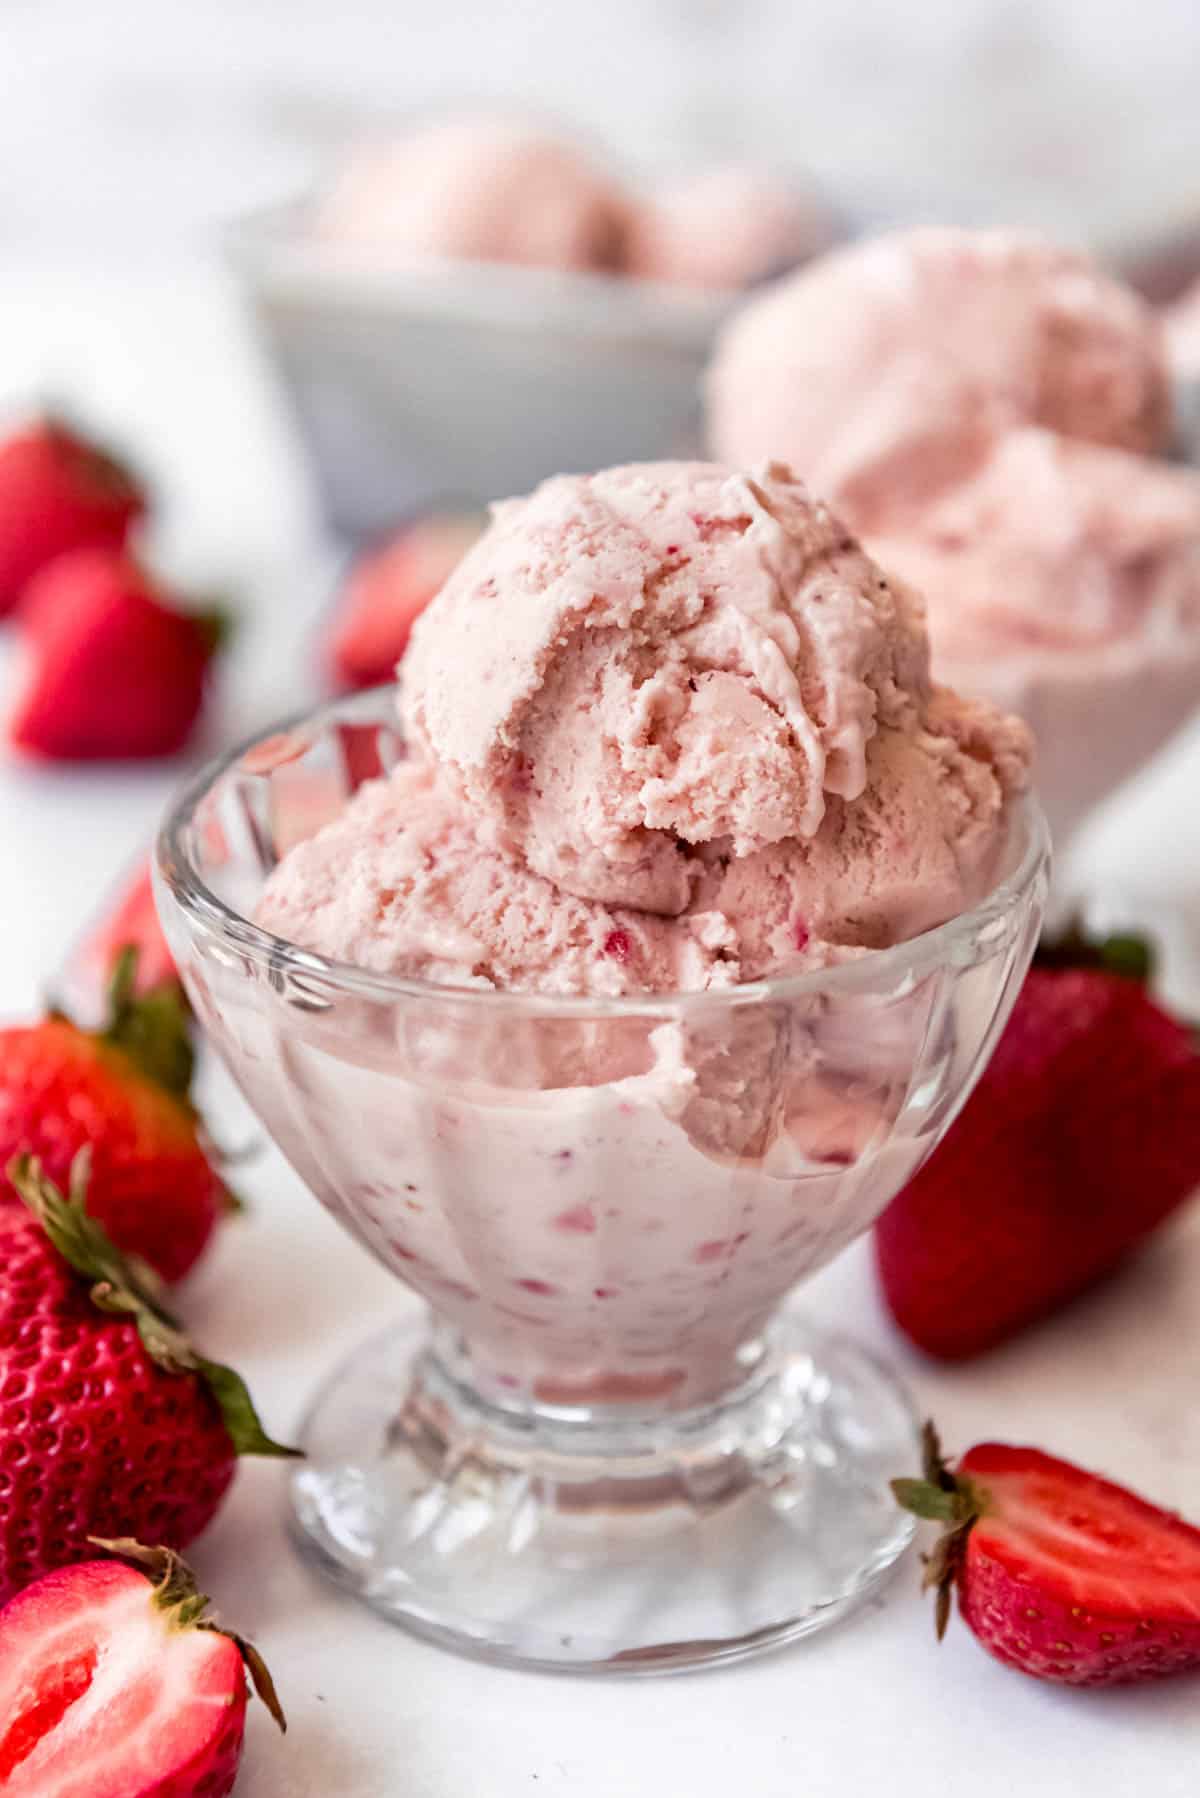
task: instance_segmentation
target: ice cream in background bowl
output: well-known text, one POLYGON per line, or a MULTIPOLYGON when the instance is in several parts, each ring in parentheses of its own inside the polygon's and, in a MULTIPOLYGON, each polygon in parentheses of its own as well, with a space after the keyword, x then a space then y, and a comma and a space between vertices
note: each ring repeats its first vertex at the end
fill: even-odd
POLYGON ((625 248, 625 266, 630 274, 643 279, 703 288, 737 290, 787 271, 827 248, 838 234, 835 218, 827 202, 792 178, 786 180, 747 164, 720 164, 663 184, 640 197, 632 208, 625 248))
POLYGON ((1015 719, 931 684, 919 601, 865 557, 843 525, 779 464, 742 474, 711 465, 660 463, 550 481, 525 501, 506 502, 419 623, 395 689, 357 696, 209 769, 182 800, 161 839, 158 880, 165 923, 195 1006, 249 1099, 322 1203, 434 1310, 433 1337, 411 1324, 358 1352, 316 1400, 293 1493, 298 1538, 319 1563, 387 1615, 458 1649, 521 1664, 640 1669, 727 1658, 822 1626, 873 1587, 909 1537, 887 1500, 886 1477, 911 1452, 912 1412, 887 1374, 851 1345, 805 1324, 787 1302, 791 1290, 864 1230, 933 1145, 967 1092, 1016 992, 1036 936, 1047 879, 1044 827, 1029 788, 1029 734, 1015 719), (306 771, 329 797, 327 822, 277 856, 274 783, 306 771), (232 854, 218 867, 204 857, 215 813, 232 854))
POLYGON ((629 209, 624 193, 584 149, 537 126, 504 115, 466 114, 436 120, 393 137, 365 141, 351 150, 316 203, 313 232, 325 244, 399 266, 430 260, 493 261, 564 270, 614 269, 621 261, 629 209))
POLYGON ((1200 698, 1200 484, 1166 459, 1173 433, 1170 383, 1160 322, 1143 300, 1083 255, 1023 234, 922 228, 838 250, 748 303, 725 328, 709 372, 707 390, 710 444, 726 459, 781 454, 834 501, 883 567, 915 582, 927 600, 935 676, 1025 716, 1038 736, 1039 790, 1061 848, 1098 802, 1148 759, 1186 719, 1200 698))
POLYGON ((984 693, 1029 721, 1039 747, 1039 793, 1057 840, 1065 844, 1074 828, 1184 723, 1200 701, 1200 472, 1028 427, 1005 436, 971 477, 945 493, 908 532, 872 538, 872 550, 884 567, 913 582, 925 597, 938 674, 961 691, 984 693))
POLYGON ((721 167, 659 186, 655 174, 548 120, 490 106, 398 122, 389 132, 348 145, 343 160, 314 191, 236 220, 226 235, 229 257, 254 315, 257 332, 298 424, 327 522, 336 534, 361 548, 424 512, 482 505, 500 493, 529 490, 553 473, 697 453, 700 441, 700 384, 715 332, 735 302, 735 289, 810 253, 841 227, 801 175, 786 187, 771 173, 721 167))

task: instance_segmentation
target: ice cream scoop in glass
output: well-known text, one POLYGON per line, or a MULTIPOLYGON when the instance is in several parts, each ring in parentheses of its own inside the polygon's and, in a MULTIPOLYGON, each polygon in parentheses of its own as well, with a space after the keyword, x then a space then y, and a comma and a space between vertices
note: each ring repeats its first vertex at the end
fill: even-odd
POLYGON ((312 1406, 292 1495, 296 1537, 324 1569, 386 1615, 445 1644, 498 1661, 573 1669, 656 1670, 741 1655, 831 1623, 881 1581, 910 1538, 886 1482, 914 1456, 914 1418, 902 1388, 860 1348, 806 1320, 798 1286, 871 1223, 953 1118, 1008 1013, 1036 939, 1047 879, 1046 827, 1021 777, 1021 727, 929 690, 920 625, 829 517, 783 474, 657 469, 575 482, 505 513, 436 602, 404 667, 402 722, 394 688, 340 702, 228 757, 198 778, 163 829, 156 877, 166 927, 198 1015, 262 1119, 321 1202, 430 1306, 428 1326, 403 1323, 336 1370, 312 1406))

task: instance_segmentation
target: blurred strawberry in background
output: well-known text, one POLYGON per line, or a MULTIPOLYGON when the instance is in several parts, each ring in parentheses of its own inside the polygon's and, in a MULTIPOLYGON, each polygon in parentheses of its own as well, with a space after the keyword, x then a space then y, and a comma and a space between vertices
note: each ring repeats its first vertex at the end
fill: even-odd
POLYGON ((25 680, 9 722, 10 741, 21 750, 41 758, 70 761, 154 758, 181 750, 193 732, 202 709, 209 669, 225 629, 218 614, 181 610, 170 593, 121 550, 85 549, 58 557, 26 588, 19 615, 26 660, 25 680))
POLYGON ((149 858, 143 858, 106 906, 70 958, 65 979, 73 1002, 91 1014, 101 1011, 121 951, 133 948, 137 953, 134 978, 134 993, 142 995, 178 979, 174 961, 160 925, 154 899, 149 858))
POLYGON ((139 483, 123 464, 63 422, 49 415, 38 419, 0 443, 0 616, 16 606, 27 583, 56 557, 69 551, 87 547, 120 548, 146 509, 146 497, 139 483))
POLYGON ((962 1360, 996 1346, 1113 1272, 1200 1187, 1200 1057, 1192 1031, 1163 1010, 1148 993, 1149 957, 1137 939, 1115 938, 1091 948, 1081 940, 1040 951, 1000 1041, 974 1092, 938 1149, 890 1205, 875 1229, 876 1259, 884 1297, 899 1327, 926 1353, 945 1360, 962 1360))
POLYGON ((338 596, 323 652, 327 670, 334 684, 341 689, 363 688, 392 680, 414 622, 482 532, 485 521, 479 514, 437 514, 410 524, 356 562, 338 596))

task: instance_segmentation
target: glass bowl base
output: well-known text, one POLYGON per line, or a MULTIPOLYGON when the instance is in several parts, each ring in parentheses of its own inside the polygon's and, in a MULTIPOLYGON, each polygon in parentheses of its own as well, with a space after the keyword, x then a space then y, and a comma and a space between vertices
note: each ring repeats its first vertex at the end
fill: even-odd
POLYGON ((917 1424, 907 1394, 871 1356, 843 1337, 819 1331, 788 1309, 774 1323, 744 1383, 716 1404, 684 1412, 617 1406, 563 1408, 484 1399, 464 1375, 465 1362, 418 1321, 393 1330, 358 1349, 321 1388, 303 1428, 307 1458, 291 1480, 292 1529, 304 1557, 375 1610, 415 1633, 461 1653, 501 1664, 562 1671, 659 1672, 739 1658, 822 1629, 845 1615, 881 1583, 912 1538, 913 1520, 895 1506, 886 1482, 918 1464, 917 1424))

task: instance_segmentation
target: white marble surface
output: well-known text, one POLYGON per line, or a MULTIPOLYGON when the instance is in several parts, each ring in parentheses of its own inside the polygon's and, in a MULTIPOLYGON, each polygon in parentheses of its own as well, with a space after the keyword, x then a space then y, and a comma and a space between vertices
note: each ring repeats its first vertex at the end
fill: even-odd
MULTIPOLYGON (((845 1626, 808 1644, 728 1670, 642 1683, 556 1679, 480 1668, 409 1639, 325 1588, 295 1561, 282 1535, 279 1469, 247 1465, 224 1512, 194 1552, 202 1576, 227 1611, 269 1654, 292 1724, 282 1742, 255 1706, 238 1798, 724 1798, 730 1787, 764 1798, 910 1798, 955 1786, 983 1798, 1068 1791, 1118 1798, 1144 1788, 1163 1798, 1194 1798, 1200 1736, 1195 1683, 1106 1696, 1057 1693, 994 1665, 961 1628, 938 1650, 911 1556, 880 1599, 845 1626)), ((0 286, 0 396, 49 384, 77 392, 143 450, 168 502, 158 547, 175 570, 241 588, 249 622, 225 722, 247 722, 305 695, 308 623, 327 577, 283 429, 221 283, 191 271, 135 281, 31 266, 0 286)), ((990 1435, 1034 1441, 1111 1472, 1200 1517, 1200 1421, 1194 1391, 1200 1348, 1200 1216, 1193 1212, 1118 1282, 1048 1327, 975 1366, 947 1373, 920 1364, 891 1335, 873 1293, 868 1252, 861 1244, 812 1286, 812 1306, 896 1360, 954 1447, 990 1435)), ((287 1431, 324 1368, 406 1302, 270 1153, 242 1176, 252 1214, 231 1227, 184 1295, 184 1309, 204 1344, 244 1369, 272 1426, 287 1431)), ((0 1004, 6 1016, 27 1010, 110 880, 150 832, 179 769, 130 774, 36 773, 0 767, 0 841, 5 845, 0 942, 0 1004)), ((1200 890, 1200 822, 1194 802, 1200 741, 1184 746, 1094 838, 1086 861, 1092 878, 1171 904, 1176 986, 1195 997, 1188 919, 1200 890)), ((245 1121, 226 1095, 215 1122, 218 1136, 239 1139, 245 1121)))

